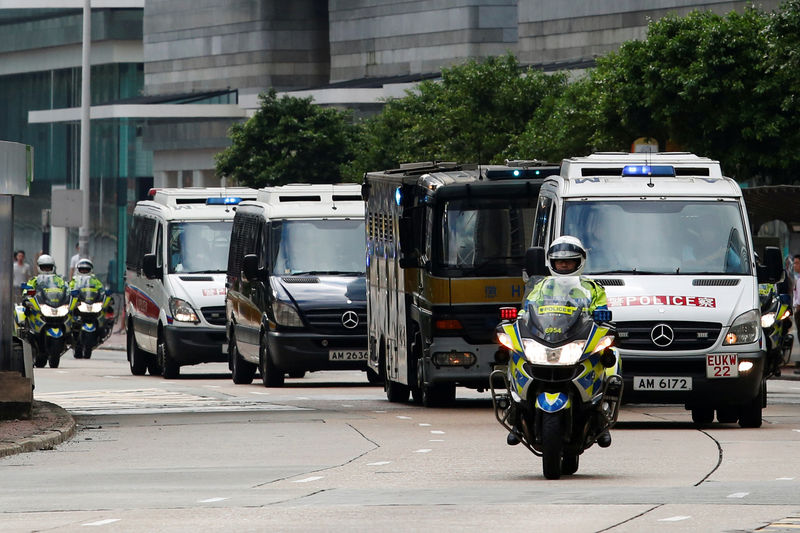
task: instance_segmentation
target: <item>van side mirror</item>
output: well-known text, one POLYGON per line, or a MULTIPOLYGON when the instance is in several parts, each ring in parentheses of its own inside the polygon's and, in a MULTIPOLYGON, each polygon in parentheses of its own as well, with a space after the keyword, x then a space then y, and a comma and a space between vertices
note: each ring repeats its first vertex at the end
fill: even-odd
POLYGON ((546 265, 545 258, 545 251, 543 247, 537 246, 526 249, 524 264, 525 271, 529 277, 542 276, 549 276, 549 270, 546 265))
POLYGON ((757 265, 758 283, 777 283, 781 281, 784 275, 782 263, 782 256, 779 248, 771 246, 767 246, 764 250, 764 261, 763 265, 757 265))
POLYGON ((150 279, 161 278, 162 276, 162 269, 157 266, 157 259, 156 254, 146 254, 143 258, 142 268, 146 278, 150 279))
POLYGON ((255 280, 259 278, 261 273, 258 267, 258 256, 255 254, 246 254, 243 259, 242 267, 244 275, 247 280, 251 281, 255 280))

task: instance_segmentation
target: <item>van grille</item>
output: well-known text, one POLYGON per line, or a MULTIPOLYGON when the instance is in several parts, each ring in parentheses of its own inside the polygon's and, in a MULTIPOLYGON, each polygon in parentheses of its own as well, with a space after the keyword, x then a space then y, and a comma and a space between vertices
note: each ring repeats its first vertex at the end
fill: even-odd
POLYGON ((617 346, 623 349, 657 351, 675 351, 707 349, 715 344, 720 334, 722 327, 720 323, 668 321, 633 321, 616 323, 617 331, 617 346), (674 337, 671 343, 665 346, 659 346, 653 340, 652 332, 655 327, 662 324, 668 326, 672 330, 674 337))
POLYGON ((735 286, 739 284, 740 280, 737 278, 723 278, 719 279, 692 279, 692 286, 735 286))
POLYGON ((204 318, 209 324, 214 325, 224 326, 226 322, 226 311, 225 306, 213 306, 211 307, 205 307, 201 308, 201 312, 204 318))
POLYGON ((362 335, 366 334, 367 328, 367 314, 365 308, 356 309, 348 308, 339 308, 335 309, 318 309, 302 311, 310 327, 320 333, 337 334, 355 334, 362 335), (348 311, 355 311, 358 316, 358 325, 354 328, 346 328, 342 322, 343 314, 348 311))

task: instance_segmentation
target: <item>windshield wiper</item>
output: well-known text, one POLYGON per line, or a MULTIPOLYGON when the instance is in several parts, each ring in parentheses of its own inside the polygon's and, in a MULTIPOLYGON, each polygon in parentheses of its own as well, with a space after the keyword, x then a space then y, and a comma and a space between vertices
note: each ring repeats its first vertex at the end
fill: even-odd
POLYGON ((516 260, 521 263, 522 261, 522 257, 516 256, 494 256, 486 259, 477 265, 460 267, 465 273, 475 273, 483 269, 488 266, 506 267, 509 266, 508 260, 516 260), (498 260, 503 260, 503 262, 499 262, 498 260))
POLYGON ((364 272, 358 271, 345 271, 323 270, 317 270, 315 271, 307 271, 291 273, 290 275, 294 276, 309 275, 351 275, 355 276, 364 274, 364 272))

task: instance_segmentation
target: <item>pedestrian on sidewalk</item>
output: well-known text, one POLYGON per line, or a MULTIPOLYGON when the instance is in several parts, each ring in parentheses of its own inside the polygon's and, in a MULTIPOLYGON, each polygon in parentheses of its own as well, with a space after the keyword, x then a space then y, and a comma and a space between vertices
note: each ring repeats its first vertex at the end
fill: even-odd
POLYGON ((22 299, 22 292, 21 285, 33 277, 33 269, 31 265, 25 261, 25 253, 22 249, 15 252, 15 260, 13 264, 13 285, 12 289, 13 298, 15 303, 21 303, 22 299))

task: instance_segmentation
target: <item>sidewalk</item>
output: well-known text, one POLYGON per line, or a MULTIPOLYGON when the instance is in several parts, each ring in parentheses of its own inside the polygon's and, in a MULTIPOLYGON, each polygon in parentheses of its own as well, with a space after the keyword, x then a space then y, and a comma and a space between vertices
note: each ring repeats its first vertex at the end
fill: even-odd
MULTIPOLYGON (((50 449, 72 437, 76 430, 76 424, 74 418, 65 410, 56 404, 35 400, 35 390, 32 408, 32 416, 30 420, 0 420, 0 458, 15 454, 33 451, 50 449)), ((124 331, 119 333, 113 333, 102 346, 102 349, 122 351, 126 351, 126 335, 124 331)))

